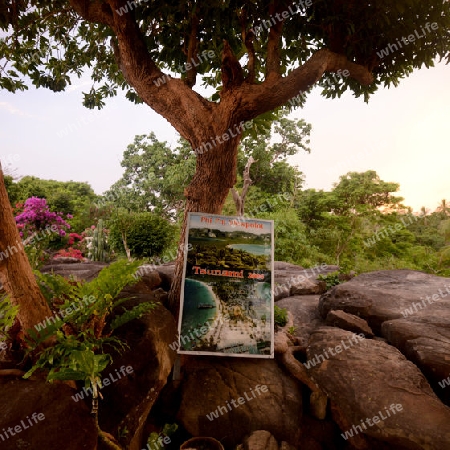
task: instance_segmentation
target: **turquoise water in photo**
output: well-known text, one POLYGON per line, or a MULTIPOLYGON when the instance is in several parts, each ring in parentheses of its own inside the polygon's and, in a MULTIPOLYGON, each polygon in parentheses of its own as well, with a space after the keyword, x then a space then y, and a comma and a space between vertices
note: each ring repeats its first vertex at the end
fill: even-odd
POLYGON ((187 335, 194 330, 199 330, 207 321, 211 321, 215 318, 217 310, 216 307, 208 309, 198 309, 198 304, 210 304, 215 306, 215 302, 207 286, 204 283, 187 278, 185 279, 184 296, 183 317, 181 335, 187 335))
POLYGON ((254 244, 231 244, 227 247, 231 248, 246 251, 252 254, 259 255, 270 255, 271 253, 271 247, 266 245, 254 244))

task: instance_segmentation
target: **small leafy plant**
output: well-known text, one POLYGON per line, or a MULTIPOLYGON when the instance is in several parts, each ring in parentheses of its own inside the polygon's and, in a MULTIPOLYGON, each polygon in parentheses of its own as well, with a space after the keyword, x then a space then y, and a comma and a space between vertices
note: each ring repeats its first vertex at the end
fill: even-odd
POLYGON ((0 298, 0 351, 6 349, 6 342, 8 338, 8 333, 9 329, 13 326, 15 319, 19 310, 19 306, 13 306, 7 296, 3 297, 5 298, 0 298))
POLYGON ((287 322, 287 309, 283 308, 281 308, 275 304, 274 311, 275 324, 281 327, 285 326, 287 322))
POLYGON ((170 441, 170 437, 178 430, 178 426, 175 422, 174 424, 165 424, 161 433, 152 432, 148 438, 147 443, 148 448, 158 450, 164 449, 165 445, 164 440, 165 438, 167 442, 167 437, 169 437, 169 443, 170 441))
POLYGON ((331 289, 333 287, 340 284, 341 283, 339 275, 340 275, 339 272, 335 271, 337 272, 333 272, 326 275, 320 275, 316 278, 319 280, 325 282, 327 291, 331 289))
POLYGON ((99 388, 101 384, 101 373, 112 361, 112 356, 104 351, 105 344, 109 349, 123 351, 127 345, 111 334, 119 327, 153 309, 156 305, 150 302, 142 303, 116 316, 111 322, 108 317, 128 298, 116 299, 125 286, 134 284, 138 281, 134 275, 140 263, 120 260, 103 269, 95 280, 83 283, 65 279, 59 275, 37 274, 41 289, 54 313, 52 317, 35 326, 36 330, 28 330, 31 341, 29 341, 30 351, 34 350, 43 342, 50 338, 55 340, 55 345, 40 352, 37 362, 23 377, 28 378, 38 369, 48 370, 47 381, 62 380, 71 380, 84 382, 86 388, 91 388, 93 393, 93 404, 92 413, 97 416, 99 388))

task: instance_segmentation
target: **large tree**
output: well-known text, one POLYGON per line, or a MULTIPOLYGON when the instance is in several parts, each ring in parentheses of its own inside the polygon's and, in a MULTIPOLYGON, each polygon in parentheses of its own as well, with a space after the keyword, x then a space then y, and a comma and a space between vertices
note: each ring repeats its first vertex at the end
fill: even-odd
POLYGON ((45 299, 35 281, 31 267, 27 260, 27 256, 23 250, 22 240, 19 234, 5 187, 3 170, 0 162, 0 225, 1 229, 0 236, 0 281, 6 291, 9 295, 13 304, 20 306, 18 314, 18 318, 24 331, 25 332, 41 321, 46 317, 50 317, 52 313, 45 299))
MULTIPOLYGON (((442 0, 410 0, 361 2, 353 0, 302 0, 295 2, 277 0, 249 1, 220 0, 179 2, 108 0, 78 0, 32 1, 0 0, 0 26, 7 35, 0 43, 0 86, 12 91, 26 88, 21 74, 28 75, 34 85, 60 91, 65 89, 73 74, 80 74, 85 67, 90 67, 93 81, 101 84, 85 94, 84 104, 88 107, 102 107, 104 97, 115 95, 118 88, 126 89, 129 100, 146 103, 168 120, 197 152, 196 172, 185 192, 186 200, 185 212, 196 211, 219 213, 230 189, 236 181, 237 150, 242 130, 251 120, 288 102, 293 106, 304 104, 306 93, 319 80, 326 96, 338 96, 348 89, 367 99, 380 85, 396 85, 401 78, 424 65, 431 66, 436 58, 449 58, 450 2, 442 0), (217 91, 211 98, 205 98, 193 89, 200 74, 205 83, 217 91)), ((171 297, 175 307, 181 272, 181 254, 176 269, 176 282, 171 297)))
POLYGON ((134 141, 124 152, 121 164, 125 170, 123 176, 105 194, 105 201, 111 201, 117 206, 136 212, 152 211, 169 219, 176 218, 183 205, 183 190, 195 172, 195 157, 185 139, 180 139, 177 146, 173 149, 165 142, 160 142, 152 131, 148 136, 142 135, 135 136, 134 141))

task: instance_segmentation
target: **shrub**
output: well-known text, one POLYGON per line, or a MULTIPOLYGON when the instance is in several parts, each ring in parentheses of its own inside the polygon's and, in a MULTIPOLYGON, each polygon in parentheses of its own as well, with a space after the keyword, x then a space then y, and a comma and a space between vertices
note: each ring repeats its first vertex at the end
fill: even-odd
MULTIPOLYGON (((31 197, 26 200, 22 212, 15 217, 20 236, 24 239, 25 251, 32 267, 37 268, 46 259, 45 250, 49 249, 51 241, 55 241, 57 249, 63 245, 62 239, 66 234, 66 230, 70 229, 70 224, 62 217, 62 213, 54 212, 50 211, 47 201, 43 198, 31 197)), ((73 218, 69 213, 66 218, 73 218)))
POLYGON ((331 259, 326 255, 320 252, 319 249, 310 243, 307 237, 305 227, 299 220, 295 212, 289 209, 285 209, 270 213, 265 213, 259 214, 259 218, 270 219, 274 220, 275 260, 290 262, 295 264, 299 264, 305 267, 313 266, 319 263, 331 263, 331 259))
POLYGON ((278 307, 280 306, 275 305, 274 308, 274 312, 275 324, 281 327, 285 326, 287 322, 287 309, 283 308, 278 307))
POLYGON ((325 282, 326 284, 326 289, 327 291, 331 289, 333 287, 340 284, 341 283, 339 275, 340 275, 338 271, 334 272, 333 272, 326 275, 322 275, 322 274, 317 277, 317 279, 325 282))
POLYGON ((114 331, 122 325, 147 313, 157 306, 152 302, 145 302, 126 310, 122 305, 128 298, 117 298, 122 289, 137 282, 135 275, 139 261, 131 262, 120 260, 103 269, 95 279, 89 282, 77 282, 66 279, 59 275, 36 273, 42 292, 55 314, 28 331, 28 341, 29 353, 38 352, 38 359, 34 365, 23 377, 28 378, 38 369, 48 371, 47 381, 62 380, 82 381, 86 388, 92 388, 93 394, 92 403, 93 407, 92 411, 96 416, 98 403, 98 389, 102 388, 101 381, 101 374, 112 361, 112 356, 107 352, 124 350, 128 345, 114 335, 114 331), (43 349, 39 346, 52 336, 55 345, 43 349))
POLYGON ((19 308, 18 306, 13 306, 10 301, 8 297, 0 297, 0 352, 8 347, 5 343, 9 338, 8 331, 13 325, 18 312, 19 308))
POLYGON ((53 258, 56 259, 64 257, 70 257, 82 260, 84 259, 81 251, 80 250, 70 247, 67 249, 62 249, 57 252, 53 258))
POLYGON ((160 255, 168 246, 173 239, 174 235, 174 228, 168 221, 150 212, 129 214, 126 223, 123 219, 123 214, 115 218, 110 221, 110 244, 113 249, 121 253, 125 253, 124 238, 132 256, 140 258, 160 255))

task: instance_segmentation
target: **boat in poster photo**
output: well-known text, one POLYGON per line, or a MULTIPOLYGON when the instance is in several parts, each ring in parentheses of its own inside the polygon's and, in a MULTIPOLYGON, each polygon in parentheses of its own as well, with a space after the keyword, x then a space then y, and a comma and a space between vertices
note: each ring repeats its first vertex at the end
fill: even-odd
POLYGON ((182 285, 179 327, 179 348, 178 353, 267 358, 274 358, 273 340, 274 332, 273 301, 273 221, 197 213, 189 213, 186 237, 186 252, 182 285))

